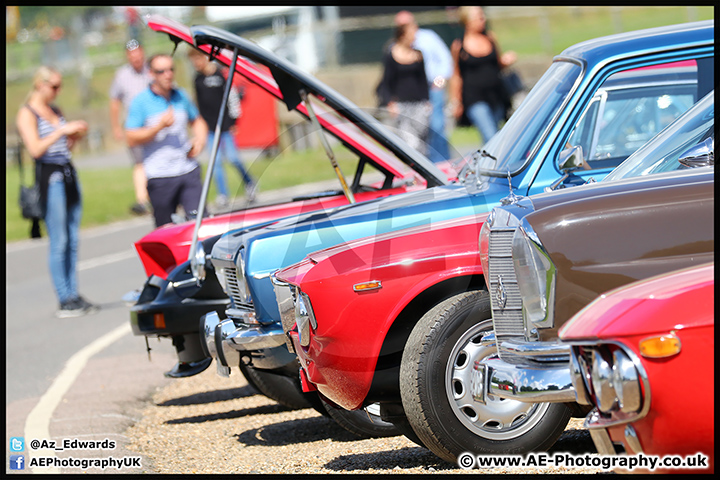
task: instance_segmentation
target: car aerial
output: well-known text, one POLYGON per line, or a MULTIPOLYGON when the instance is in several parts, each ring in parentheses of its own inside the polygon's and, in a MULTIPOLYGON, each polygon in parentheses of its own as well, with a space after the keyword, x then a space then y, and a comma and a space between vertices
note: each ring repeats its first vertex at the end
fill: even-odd
MULTIPOLYGON (((136 335, 170 337, 175 345, 180 361, 166 374, 175 377, 197 374, 209 365, 209 358, 202 353, 199 339, 198 320, 202 314, 214 309, 223 316, 229 301, 212 274, 212 265, 207 265, 207 282, 196 280, 190 266, 189 255, 194 234, 202 242, 198 252, 209 252, 220 234, 238 227, 264 223, 284 216, 347 204, 350 196, 358 202, 444 184, 457 176, 456 169, 464 160, 434 164, 408 146, 400 139, 335 91, 281 59, 250 42, 240 39, 240 55, 235 62, 237 74, 258 85, 289 108, 312 120, 313 113, 321 126, 357 157, 356 169, 346 196, 342 189, 300 195, 290 202, 255 207, 202 219, 196 233, 197 222, 187 222, 160 227, 137 241, 135 248, 148 276, 144 286, 134 296, 135 303, 131 311, 131 324, 136 335), (302 87, 313 98, 311 114, 303 102, 298 104, 299 94, 295 87, 302 87)), ((211 45, 195 44, 189 28, 172 20, 156 15, 149 15, 146 20, 149 27, 155 31, 168 34, 175 43, 184 42, 210 55, 211 45)), ((211 55, 226 65, 232 65, 232 51, 216 48, 211 55)))
POLYGON ((714 464, 714 262, 696 267, 675 271, 625 286, 602 295, 586 306, 562 327, 559 333, 560 339, 570 346, 572 380, 578 403, 593 406, 585 421, 599 453, 603 455, 615 455, 615 443, 622 444, 627 454, 641 454, 665 457, 669 455, 685 457, 688 463, 697 453, 709 457, 704 466, 699 461, 693 465, 699 469, 673 468, 672 464, 652 470, 657 473, 673 470, 677 473, 713 473, 714 464), (689 394, 678 384, 702 388, 702 394, 689 394))
MULTIPOLYGON (((540 411, 531 403, 507 400, 473 401, 469 392, 474 381, 472 365, 496 350, 489 336, 485 345, 468 343, 479 339, 477 332, 489 331, 489 318, 477 325, 446 324, 448 312, 455 311, 454 323, 462 320, 479 300, 487 306, 486 271, 476 247, 483 217, 473 216, 442 224, 426 226, 359 240, 312 253, 299 263, 275 273, 275 287, 284 328, 291 341, 290 348, 298 354, 303 369, 301 374, 305 390, 318 389, 323 395, 344 408, 357 408, 371 402, 382 401, 384 409, 403 431, 412 433, 432 423, 432 431, 421 435, 422 442, 440 456, 450 460, 460 452, 488 448, 471 435, 463 440, 458 434, 463 427, 447 421, 448 409, 474 435, 494 440, 497 448, 513 447, 507 441, 522 438, 529 431, 545 425, 559 435, 566 423, 540 411), (461 339, 455 338, 454 365, 447 366, 446 378, 425 377, 423 386, 417 370, 435 363, 439 343, 447 341, 447 335, 465 333, 461 339), (402 425, 405 402, 416 413, 413 425, 402 425), (420 411, 428 405, 440 412, 433 420, 423 418, 432 414, 420 411), (437 385, 445 383, 448 399, 437 398, 437 385), (536 426, 521 428, 523 418, 529 418, 536 426), (415 378, 417 383, 403 387, 402 381, 415 378), (443 325, 444 335, 433 332, 443 325)), ((678 169, 678 155, 684 152, 685 161, 695 165, 707 163, 709 147, 706 143, 713 132, 714 105, 712 92, 608 176, 604 181, 678 169)), ((546 437, 535 435, 536 444, 525 445, 525 449, 552 446, 552 434, 546 432, 546 437)), ((548 203, 572 192, 581 197, 588 186, 545 195, 548 203)), ((516 281, 502 279, 503 289, 517 293, 516 281)), ((520 307, 519 301, 505 292, 508 309, 520 307)), ((568 413, 562 404, 552 410, 568 413)), ((572 407, 573 412, 584 414, 583 410, 572 407)), ((506 202, 518 201, 513 194, 506 202)), ((500 383, 506 389, 511 383, 500 383)))
MULTIPOLYGON (((526 194, 583 183, 590 177, 602 178, 627 157, 627 151, 604 144, 600 149, 590 142, 583 147, 600 153, 581 167, 579 162, 572 163, 579 146, 568 146, 570 138, 595 142, 594 118, 601 113, 596 107, 606 106, 606 113, 596 119, 603 123, 627 122, 627 128, 617 128, 615 132, 658 132, 661 126, 657 121, 664 116, 660 111, 634 126, 631 117, 668 102, 685 109, 712 86, 713 50, 713 22, 690 24, 627 34, 582 43, 568 49, 556 59, 507 123, 464 168, 457 183, 354 205, 282 219, 257 228, 235 230, 224 234, 214 245, 210 256, 216 275, 232 300, 224 319, 215 311, 204 316, 202 334, 209 354, 218 361, 219 373, 228 374, 230 368, 239 365, 268 373, 288 365, 297 365, 296 355, 288 351, 271 278, 273 271, 299 261, 310 252, 360 238, 463 217, 483 215, 511 190, 526 194), (667 75, 674 80, 651 86, 652 80, 667 75), (608 103, 617 89, 618 101, 611 107, 608 103), (634 102, 635 108, 623 109, 634 102)), ((210 27, 193 27, 193 32, 205 41, 228 47, 238 41, 238 37, 210 27)))

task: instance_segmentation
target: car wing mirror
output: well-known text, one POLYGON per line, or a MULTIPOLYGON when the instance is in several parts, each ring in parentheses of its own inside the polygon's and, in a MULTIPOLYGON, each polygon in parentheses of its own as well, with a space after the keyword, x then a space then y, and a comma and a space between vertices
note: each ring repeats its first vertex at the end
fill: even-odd
POLYGON ((559 170, 564 173, 568 173, 574 170, 581 169, 579 168, 589 169, 589 167, 585 161, 582 146, 571 146, 561 151, 558 157, 557 165, 559 170))
POLYGON ((714 138, 709 137, 702 142, 690 148, 681 155, 679 159, 679 163, 688 167, 692 168, 708 166, 714 166, 714 138))
POLYGON ((546 192, 550 192, 556 189, 570 176, 571 172, 580 169, 591 169, 584 158, 582 146, 571 146, 571 145, 560 152, 557 161, 557 168, 564 174, 544 190, 546 192))

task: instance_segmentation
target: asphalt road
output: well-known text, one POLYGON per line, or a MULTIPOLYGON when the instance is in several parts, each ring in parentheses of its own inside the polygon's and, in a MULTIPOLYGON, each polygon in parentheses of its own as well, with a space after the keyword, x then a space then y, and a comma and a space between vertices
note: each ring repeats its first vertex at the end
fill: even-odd
MULTIPOLYGON (((33 455, 28 446, 33 438, 59 441, 63 439, 98 440, 111 439, 117 446, 111 451, 85 450, 55 451, 55 457, 95 458, 111 456, 138 455, 125 452, 123 432, 139 418, 140 409, 155 391, 170 382, 161 375, 174 364, 175 355, 170 341, 152 342, 152 362, 148 361, 144 338, 132 336, 129 327, 129 308, 120 300, 123 294, 141 286, 146 276, 132 246, 133 242, 152 230, 154 226, 151 218, 145 217, 126 222, 82 231, 79 254, 78 281, 81 294, 102 308, 98 313, 82 317, 61 319, 54 317, 58 306, 48 269, 48 238, 18 242, 6 246, 6 446, 12 437, 24 437, 26 442, 24 453, 26 458, 33 455)), ((63 473, 82 472, 82 469, 62 469, 63 473)))

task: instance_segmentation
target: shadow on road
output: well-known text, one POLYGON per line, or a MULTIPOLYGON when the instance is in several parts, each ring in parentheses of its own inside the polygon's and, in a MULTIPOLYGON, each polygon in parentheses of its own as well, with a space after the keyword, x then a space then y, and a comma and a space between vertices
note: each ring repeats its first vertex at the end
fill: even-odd
POLYGON ((322 416, 286 421, 249 430, 235 436, 239 442, 247 446, 280 446, 313 442, 328 439, 341 442, 350 442, 360 440, 357 436, 343 429, 332 420, 322 416))
POLYGON ((388 450, 362 454, 343 455, 323 465, 328 469, 340 472, 359 470, 368 470, 375 469, 392 470, 397 467, 402 468, 432 467, 435 471, 450 470, 457 470, 457 465, 444 461, 425 448, 419 447, 406 447, 395 450, 388 450))
POLYGON ((561 435, 553 446, 549 449, 549 453, 556 453, 561 452, 573 454, 597 453, 597 450, 593 442, 590 434, 588 430, 568 429, 561 435))
POLYGON ((208 415, 203 415, 192 417, 180 418, 166 421, 166 424, 204 423, 219 420, 225 420, 250 416, 255 415, 263 415, 283 412, 292 410, 288 408, 277 404, 275 405, 266 405, 257 407, 231 411, 208 415))
POLYGON ((157 405, 162 407, 167 406, 182 406, 207 404, 222 401, 226 401, 244 397, 248 397, 259 394, 253 387, 247 385, 242 387, 204 392, 168 400, 157 405))

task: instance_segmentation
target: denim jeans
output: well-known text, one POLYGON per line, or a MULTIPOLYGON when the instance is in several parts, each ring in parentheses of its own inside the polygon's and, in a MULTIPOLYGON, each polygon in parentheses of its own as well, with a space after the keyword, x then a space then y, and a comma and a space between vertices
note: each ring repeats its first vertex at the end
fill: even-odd
POLYGON ((432 105, 432 110, 430 118, 430 128, 428 134, 428 156, 431 161, 437 163, 448 159, 449 155, 449 151, 448 142, 445 136, 445 116, 444 112, 445 100, 445 90, 437 88, 431 86, 429 92, 429 98, 432 105))
POLYGON ((479 131, 482 136, 483 143, 487 143, 490 139, 498 130, 498 126, 504 115, 504 110, 501 106, 494 109, 486 102, 476 102, 468 107, 466 113, 468 118, 479 131))
POLYGON ((49 269, 59 302, 64 303, 78 296, 77 281, 77 256, 79 236, 79 228, 82 210, 82 198, 79 183, 80 200, 69 208, 66 204, 65 184, 62 179, 48 183, 47 206, 44 219, 49 239, 49 269))
MULTIPOLYGON (((220 133, 220 142, 218 148, 218 156, 213 171, 219 195, 228 196, 228 189, 222 164, 225 161, 229 161, 239 172, 246 186, 253 184, 253 180, 240 160, 238 152, 231 134, 228 130, 220 133)), ((212 147, 214 140, 214 131, 208 133, 207 145, 208 149, 208 154, 212 155, 212 147)))

